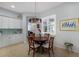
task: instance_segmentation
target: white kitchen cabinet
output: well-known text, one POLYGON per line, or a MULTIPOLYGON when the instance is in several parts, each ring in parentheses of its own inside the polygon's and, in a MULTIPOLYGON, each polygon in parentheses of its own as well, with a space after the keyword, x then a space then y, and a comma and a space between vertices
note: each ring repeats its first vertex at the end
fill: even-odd
POLYGON ((0 28, 2 28, 2 18, 0 16, 0 28))
POLYGON ((17 19, 9 19, 8 22, 8 28, 21 28, 21 20, 17 19))
POLYGON ((4 47, 14 44, 25 41, 23 39, 23 38, 22 34, 18 34, 14 35, 4 35, 0 36, 0 48, 3 47, 4 47))
POLYGON ((14 28, 12 29, 17 28, 15 29, 21 28, 21 24, 22 24, 20 19, 9 18, 7 17, 0 16, 0 28, 5 28, 3 29, 8 28, 12 28, 10 29, 14 28))
POLYGON ((2 28, 8 28, 8 18, 6 17, 7 18, 3 17, 2 18, 2 28))

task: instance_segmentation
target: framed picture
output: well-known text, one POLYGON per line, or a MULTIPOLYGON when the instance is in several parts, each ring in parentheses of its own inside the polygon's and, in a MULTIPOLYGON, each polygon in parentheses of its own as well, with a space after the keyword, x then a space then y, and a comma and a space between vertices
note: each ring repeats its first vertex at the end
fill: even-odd
POLYGON ((73 19, 61 20, 60 23, 60 30, 63 31, 79 31, 79 18, 73 18, 73 19))

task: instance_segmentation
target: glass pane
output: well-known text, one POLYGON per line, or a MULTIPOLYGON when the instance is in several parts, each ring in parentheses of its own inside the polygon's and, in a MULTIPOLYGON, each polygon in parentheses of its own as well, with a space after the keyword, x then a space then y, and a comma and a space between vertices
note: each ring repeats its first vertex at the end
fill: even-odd
POLYGON ((52 32, 54 31, 54 26, 52 25, 49 26, 49 31, 52 32))
POLYGON ((47 26, 44 26, 44 32, 47 32, 47 26))

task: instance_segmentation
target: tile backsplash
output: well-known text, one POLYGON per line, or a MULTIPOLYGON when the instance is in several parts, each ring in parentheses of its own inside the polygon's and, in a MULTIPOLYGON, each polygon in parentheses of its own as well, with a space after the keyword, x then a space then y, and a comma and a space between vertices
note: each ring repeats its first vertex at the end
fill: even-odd
POLYGON ((13 34, 18 34, 22 33, 22 29, 0 29, 0 35, 4 35, 13 34))

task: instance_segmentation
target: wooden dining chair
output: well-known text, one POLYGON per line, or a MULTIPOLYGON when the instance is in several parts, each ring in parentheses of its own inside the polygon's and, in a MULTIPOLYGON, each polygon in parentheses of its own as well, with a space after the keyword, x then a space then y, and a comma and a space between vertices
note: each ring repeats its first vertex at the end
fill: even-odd
POLYGON ((54 54, 54 50, 53 45, 54 47, 54 41, 55 37, 50 37, 50 42, 49 42, 51 50, 52 50, 53 56, 54 54))
POLYGON ((48 51, 49 57, 50 55, 51 50, 52 52, 54 57, 54 54, 53 46, 54 42, 54 37, 51 37, 49 38, 47 43, 43 45, 44 49, 48 51))
POLYGON ((48 33, 44 34, 44 39, 48 40, 50 36, 50 34, 46 34, 48 33))
POLYGON ((40 45, 35 44, 34 40, 35 38, 34 34, 32 34, 29 36, 28 37, 29 48, 28 55, 29 55, 31 50, 33 50, 33 56, 35 56, 35 53, 37 49, 39 46, 40 45))
POLYGON ((50 35, 51 34, 46 34, 48 33, 44 34, 44 37, 49 37, 50 35))

